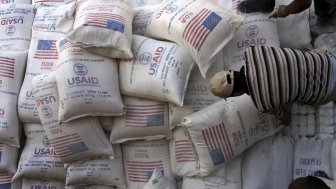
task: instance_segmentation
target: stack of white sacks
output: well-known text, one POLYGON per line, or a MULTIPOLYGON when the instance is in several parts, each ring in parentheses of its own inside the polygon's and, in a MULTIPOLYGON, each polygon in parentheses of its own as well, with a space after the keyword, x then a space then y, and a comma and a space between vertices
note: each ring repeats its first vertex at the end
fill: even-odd
POLYGON ((195 0, 178 1, 174 0, 144 0, 140 1, 110 0, 6 0, 0 2, 0 118, 0 189, 111 189, 116 188, 143 189, 163 188, 204 189, 259 189, 264 188, 285 189, 294 178, 312 174, 317 170, 324 170, 332 179, 336 177, 336 154, 332 153, 335 120, 333 103, 318 107, 293 106, 291 125, 284 127, 271 115, 259 113, 247 95, 223 100, 212 95, 208 83, 213 74, 226 68, 238 70, 244 64, 243 53, 245 48, 252 45, 263 45, 301 48, 310 42, 309 23, 307 32, 305 14, 287 17, 288 21, 269 19, 267 14, 238 15, 236 9, 239 0, 223 0, 219 1, 195 0), (289 33, 297 33, 296 26, 303 30, 299 38, 289 33), (285 27, 288 34, 278 36, 278 30, 282 35, 285 27))

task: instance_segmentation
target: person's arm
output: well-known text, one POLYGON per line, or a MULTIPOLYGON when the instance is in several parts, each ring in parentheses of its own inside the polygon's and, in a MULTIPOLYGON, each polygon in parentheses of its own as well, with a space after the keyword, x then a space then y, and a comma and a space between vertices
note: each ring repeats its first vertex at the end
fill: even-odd
POLYGON ((269 17, 270 18, 285 17, 291 14, 294 14, 299 13, 305 10, 310 7, 311 3, 311 0, 295 0, 290 3, 291 4, 285 5, 280 5, 274 8, 274 10, 269 17))

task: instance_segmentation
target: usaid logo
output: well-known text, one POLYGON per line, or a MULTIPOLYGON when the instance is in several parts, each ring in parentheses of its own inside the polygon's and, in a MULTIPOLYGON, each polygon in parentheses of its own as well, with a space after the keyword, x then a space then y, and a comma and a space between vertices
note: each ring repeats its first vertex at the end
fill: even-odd
POLYGON ((51 147, 51 145, 50 141, 47 136, 44 136, 44 138, 42 140, 43 145, 46 147, 51 147))
POLYGON ((42 185, 46 185, 50 182, 46 179, 41 179, 40 182, 42 185))
POLYGON ((12 36, 15 32, 16 28, 14 27, 16 26, 10 25, 6 28, 6 35, 8 36, 12 36))
POLYGON ((146 65, 151 62, 152 58, 152 55, 148 52, 144 52, 142 53, 137 57, 137 61, 141 64, 146 65))
POLYGON ((253 126, 248 129, 248 134, 251 136, 255 136, 258 132, 259 134, 260 128, 261 127, 257 124, 255 123, 252 125, 253 126))
POLYGON ((88 72, 88 70, 86 66, 82 64, 78 63, 76 63, 73 67, 74 72, 79 75, 81 76, 85 76, 88 72))
POLYGON ((176 5, 169 5, 171 6, 167 6, 166 11, 167 14, 170 14, 174 12, 178 9, 178 6, 176 5))
POLYGON ((255 25, 253 25, 249 26, 246 30, 245 35, 249 38, 253 38, 257 36, 259 32, 259 28, 255 25))
POLYGON ((0 109, 0 117, 2 114, 3 116, 5 112, 4 109, 0 109))
POLYGON ((51 118, 52 116, 52 110, 48 105, 47 107, 46 105, 42 107, 42 113, 45 118, 51 118))

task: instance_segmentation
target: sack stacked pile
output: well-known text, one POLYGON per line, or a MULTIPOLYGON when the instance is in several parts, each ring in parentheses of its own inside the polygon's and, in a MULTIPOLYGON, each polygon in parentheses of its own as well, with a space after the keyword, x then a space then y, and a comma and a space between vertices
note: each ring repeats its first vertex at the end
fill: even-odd
POLYGON ((239 1, 231 0, 216 1, 198 0, 179 1, 175 0, 128 1, 124 0, 32 0, 1 1, 0 12, 0 131, 0 189, 64 189, 110 189, 119 188, 140 189, 171 188, 196 189, 219 188, 227 189, 258 188, 286 188, 292 179, 309 174, 318 169, 323 170, 330 175, 335 175, 333 159, 328 152, 335 147, 333 140, 334 115, 332 103, 318 108, 305 107, 293 108, 293 124, 284 129, 280 122, 271 115, 259 113, 247 95, 223 100, 212 95, 208 83, 212 75, 226 68, 237 69, 243 64, 242 55, 244 48, 253 45, 286 46, 278 37, 277 22, 268 18, 266 14, 241 15, 236 12, 236 6, 239 1), (270 175, 279 179, 263 179, 270 175), (307 145, 312 150, 305 150, 307 145))

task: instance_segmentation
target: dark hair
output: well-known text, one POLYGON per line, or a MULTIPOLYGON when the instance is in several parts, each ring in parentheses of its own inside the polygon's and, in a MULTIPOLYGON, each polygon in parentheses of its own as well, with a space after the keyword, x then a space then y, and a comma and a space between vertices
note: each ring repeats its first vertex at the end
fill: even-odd
POLYGON ((247 0, 240 2, 238 5, 238 10, 243 13, 252 13, 257 12, 268 13, 272 12, 275 6, 275 0, 247 0))
POLYGON ((308 176, 306 177, 301 177, 296 179, 289 185, 288 189, 330 189, 322 180, 316 177, 312 176, 308 176))

